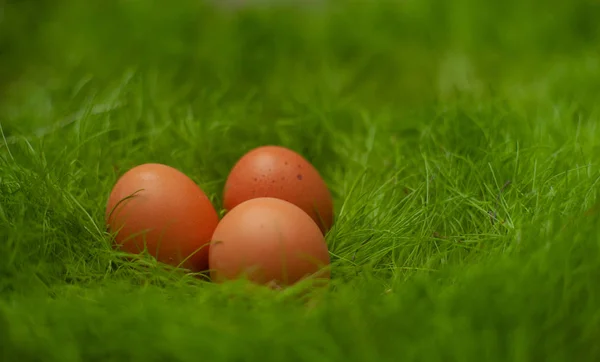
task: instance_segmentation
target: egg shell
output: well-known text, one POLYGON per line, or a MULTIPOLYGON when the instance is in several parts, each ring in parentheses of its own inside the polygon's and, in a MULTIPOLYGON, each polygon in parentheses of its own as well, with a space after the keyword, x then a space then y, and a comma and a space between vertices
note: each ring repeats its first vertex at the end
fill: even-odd
POLYGON ((324 234, 331 228, 334 220, 333 200, 327 185, 315 167, 299 154, 287 148, 278 146, 263 146, 252 150, 238 160, 230 172, 225 185, 223 199, 223 205, 226 210, 231 210, 243 202, 257 197, 271 197, 280 199, 290 202, 299 207, 309 215, 317 224, 324 234))
POLYGON ((218 223, 217 212, 204 192, 194 181, 178 170, 166 165, 150 163, 134 167, 121 176, 114 186, 109 197, 105 216, 109 231, 116 232, 114 246, 125 252, 134 253, 142 253, 145 244, 149 253, 161 262, 175 266, 180 266, 196 272, 206 270, 208 266, 208 249, 211 237, 218 223))
POLYGON ((218 282, 244 277, 251 281, 259 284, 284 286, 293 284, 310 275, 316 274, 319 279, 330 279, 329 268, 330 260, 328 249, 323 235, 315 222, 302 210, 293 204, 283 200, 274 198, 255 198, 242 203, 225 215, 216 228, 209 251, 209 265, 213 281, 218 282))

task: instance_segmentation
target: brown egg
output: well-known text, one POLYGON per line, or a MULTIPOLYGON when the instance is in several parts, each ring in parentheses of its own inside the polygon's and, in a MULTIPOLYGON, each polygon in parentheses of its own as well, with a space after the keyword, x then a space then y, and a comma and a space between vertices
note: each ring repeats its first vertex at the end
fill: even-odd
POLYGON ((317 225, 303 210, 284 200, 273 198, 255 198, 242 203, 225 215, 214 232, 209 253, 209 265, 213 281, 219 282, 244 277, 256 283, 281 286, 290 285, 316 272, 319 279, 329 279, 330 273, 328 269, 322 269, 330 264, 329 252, 323 235, 317 225))
POLYGON ((183 173, 171 167, 160 164, 144 164, 133 168, 120 177, 111 192, 106 208, 106 221, 110 231, 115 233, 116 248, 131 253, 141 253, 146 245, 149 253, 161 262, 175 266, 179 266, 196 271, 206 270, 208 266, 208 249, 211 237, 218 223, 217 212, 201 188, 183 173))
POLYGON ((304 210, 317 224, 323 233, 327 232, 333 224, 333 201, 327 186, 317 170, 305 159, 297 153, 287 148, 276 146, 263 146, 250 151, 237 162, 231 171, 226 182, 223 199, 225 209, 230 210, 246 200, 261 197, 272 197, 288 201, 304 210))

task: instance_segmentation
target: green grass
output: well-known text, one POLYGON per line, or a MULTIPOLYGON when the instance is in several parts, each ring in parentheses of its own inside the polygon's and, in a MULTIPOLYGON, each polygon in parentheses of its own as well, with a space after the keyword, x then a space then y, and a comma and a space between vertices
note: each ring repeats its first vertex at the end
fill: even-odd
POLYGON ((233 11, 201 5, 201 1, 172 1, 161 8, 148 1, 9 1, 0 7, 0 122, 3 139, 0 150, 0 355, 5 361, 314 361, 597 361, 600 357, 600 211, 598 207, 600 136, 598 95, 600 90, 600 7, 595 1, 454 1, 352 2, 304 8, 278 7, 233 11), (180 169, 201 185, 219 209, 222 188, 229 169, 245 151, 263 144, 280 144, 301 152, 319 169, 335 196, 337 221, 326 237, 333 260, 331 289, 305 293, 300 286, 278 293, 235 283, 214 286, 145 259, 127 261, 113 251, 103 223, 104 207, 113 182, 128 168, 144 162, 162 162, 180 169))

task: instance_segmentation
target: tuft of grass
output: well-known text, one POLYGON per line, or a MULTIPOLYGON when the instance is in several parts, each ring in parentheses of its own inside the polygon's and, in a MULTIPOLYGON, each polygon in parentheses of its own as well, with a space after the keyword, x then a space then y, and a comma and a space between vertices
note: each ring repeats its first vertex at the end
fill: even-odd
POLYGON ((600 72, 598 48, 600 7, 593 1, 509 1, 502 2, 463 0, 444 3, 429 0, 351 4, 336 1, 231 7, 189 0, 174 1, 167 7, 148 2, 59 0, 0 2, 0 353, 3 360, 60 361, 334 361, 598 361, 600 354, 597 342, 600 323, 600 210, 598 206, 600 134, 597 99, 600 72), (279 144, 298 151, 318 168, 335 197, 336 225, 326 236, 332 259, 332 280, 328 288, 312 288, 308 283, 277 292, 240 281, 216 285, 142 255, 128 258, 112 250, 104 222, 106 200, 113 184, 126 169, 145 162, 161 162, 180 169, 198 183, 220 211, 222 189, 230 168, 246 151, 263 144, 279 144))

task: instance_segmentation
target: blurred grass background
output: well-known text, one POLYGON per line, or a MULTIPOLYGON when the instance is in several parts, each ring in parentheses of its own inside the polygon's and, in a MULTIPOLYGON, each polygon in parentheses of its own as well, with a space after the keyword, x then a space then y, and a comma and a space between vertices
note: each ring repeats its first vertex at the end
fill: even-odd
POLYGON ((334 361, 598 361, 600 249, 597 211, 599 135, 597 101, 600 88, 600 3, 596 1, 494 1, 454 0, 276 2, 238 5, 187 0, 159 1, 6 0, 0 4, 0 119, 4 138, 0 148, 0 351, 3 360, 60 361, 124 360, 133 361, 334 361), (182 169, 204 188, 218 208, 224 178, 235 160, 250 148, 267 143, 283 144, 302 153, 321 171, 336 198, 337 225, 327 236, 333 262, 333 285, 330 291, 314 291, 308 299, 295 289, 277 294, 236 284, 215 286, 156 265, 149 259, 126 262, 109 249, 102 218, 108 192, 117 177, 129 167, 144 162, 163 162, 182 169))

